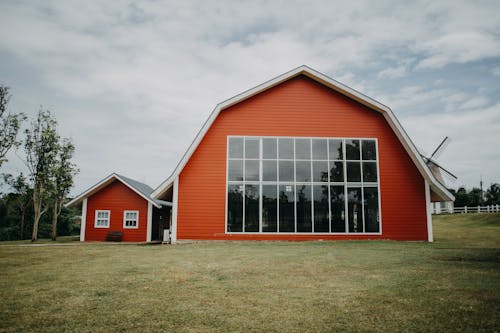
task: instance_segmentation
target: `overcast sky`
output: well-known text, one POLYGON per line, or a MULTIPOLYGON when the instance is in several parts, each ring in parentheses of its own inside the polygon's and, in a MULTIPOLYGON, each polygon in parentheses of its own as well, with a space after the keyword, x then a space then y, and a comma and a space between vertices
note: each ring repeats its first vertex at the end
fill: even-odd
MULTIPOLYGON (((0 83, 11 87, 10 111, 34 114, 41 106, 52 111, 57 117, 61 134, 72 138, 77 148, 75 159, 80 171, 72 194, 77 194, 114 171, 156 187, 168 177, 216 104, 295 67, 305 64, 389 106, 394 112, 418 148, 429 154, 446 135, 453 139, 438 160, 460 178, 452 186, 478 186, 481 174, 486 185, 500 180, 500 1, 245 1, 57 1, 0 1, 0 83)), ((2 171, 18 172, 24 169, 17 155, 9 154, 10 160, 2 171)))

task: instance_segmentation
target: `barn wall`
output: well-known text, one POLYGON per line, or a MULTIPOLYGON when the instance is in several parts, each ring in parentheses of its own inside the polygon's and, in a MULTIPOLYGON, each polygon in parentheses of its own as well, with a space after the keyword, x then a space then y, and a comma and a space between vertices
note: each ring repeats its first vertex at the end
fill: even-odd
POLYGON ((119 231, 123 232, 123 241, 140 242, 146 241, 147 225, 147 215, 148 205, 147 201, 119 181, 114 181, 113 183, 88 198, 87 205, 85 241, 104 241, 109 231, 119 231), (126 210, 139 210, 139 225, 138 229, 123 229, 123 212, 126 210), (110 210, 110 228, 94 228, 95 214, 95 210, 110 210))
POLYGON ((373 239, 377 238, 401 240, 427 240, 427 235, 424 181, 403 147, 381 114, 367 108, 303 76, 299 76, 229 108, 221 112, 192 156, 179 176, 178 215, 177 239, 283 239, 296 240, 319 239, 373 239), (270 234, 265 235, 225 234, 226 166, 226 138, 231 135, 266 136, 357 137, 378 138, 379 153, 382 235, 288 235, 270 234))

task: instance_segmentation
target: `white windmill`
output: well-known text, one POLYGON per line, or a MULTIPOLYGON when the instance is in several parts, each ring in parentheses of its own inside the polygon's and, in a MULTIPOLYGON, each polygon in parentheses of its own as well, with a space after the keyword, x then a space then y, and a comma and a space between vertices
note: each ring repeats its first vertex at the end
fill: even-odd
POLYGON ((441 142, 430 156, 426 156, 422 154, 421 155, 427 165, 433 174, 439 182, 441 182, 446 187, 446 183, 444 182, 443 175, 448 180, 453 183, 457 180, 457 176, 452 173, 446 169, 436 162, 435 158, 437 158, 444 150, 447 147, 451 140, 447 135, 441 142))

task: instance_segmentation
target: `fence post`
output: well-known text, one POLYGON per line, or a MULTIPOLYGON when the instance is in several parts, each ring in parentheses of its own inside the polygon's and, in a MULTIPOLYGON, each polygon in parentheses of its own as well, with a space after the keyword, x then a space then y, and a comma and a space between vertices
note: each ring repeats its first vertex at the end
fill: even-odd
POLYGON ((467 213, 467 206, 464 206, 464 213, 467 213))
POLYGON ((490 207, 488 204, 487 208, 487 212, 490 213, 490 207))
POLYGON ((499 206, 497 203, 496 207, 496 211, 498 214, 499 210, 499 206))

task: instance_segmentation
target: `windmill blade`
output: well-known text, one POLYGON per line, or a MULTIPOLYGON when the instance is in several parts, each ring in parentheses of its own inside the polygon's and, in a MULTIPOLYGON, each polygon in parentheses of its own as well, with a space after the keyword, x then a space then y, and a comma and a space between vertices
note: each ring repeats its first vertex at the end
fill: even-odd
POLYGON ((431 168, 432 170, 432 166, 434 166, 438 168, 441 174, 444 174, 445 177, 452 182, 456 181, 459 178, 451 172, 440 165, 435 161, 433 160, 427 159, 427 163, 431 168))
POLYGON ((451 140, 447 135, 437 147, 431 155, 430 154, 429 160, 433 158, 434 157, 438 157, 446 147, 447 147, 451 140))

